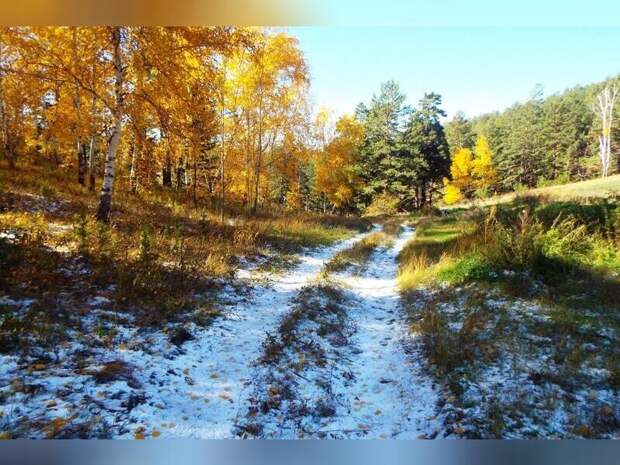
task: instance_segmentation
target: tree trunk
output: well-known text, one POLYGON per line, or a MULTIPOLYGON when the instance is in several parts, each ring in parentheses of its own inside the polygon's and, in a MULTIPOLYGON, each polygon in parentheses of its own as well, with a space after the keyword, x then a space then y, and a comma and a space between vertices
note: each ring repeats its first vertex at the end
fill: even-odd
POLYGON ((95 137, 93 135, 90 140, 89 153, 88 161, 89 179, 89 191, 93 192, 95 189, 96 167, 95 137))
MULTIPOLYGON (((96 152, 95 147, 96 133, 95 124, 96 100, 95 95, 92 95, 91 102, 91 111, 90 109, 91 116, 90 137, 88 161, 89 183, 88 188, 90 192, 94 192, 95 188, 96 170, 96 152)), ((96 67, 96 59, 94 59, 92 63, 91 74, 93 89, 95 85, 96 67)))
POLYGON ((252 213, 256 215, 258 203, 258 198, 260 179, 260 174, 261 168, 263 147, 262 142, 263 122, 262 95, 262 91, 259 98, 259 117, 258 140, 258 151, 255 170, 255 184, 253 204, 252 209, 252 213))
POLYGON ((87 167, 87 163, 86 144, 83 144, 78 138, 77 145, 77 152, 78 174, 78 183, 83 186, 85 186, 85 180, 87 167))
POLYGON ((225 128, 225 123, 224 116, 225 118, 224 108, 225 100, 222 91, 222 106, 221 117, 222 129, 221 127, 222 135, 222 143, 220 157, 220 220, 223 224, 225 213, 225 164, 226 150, 225 139, 226 135, 225 128))
POLYGON ((15 163, 16 157, 13 151, 10 147, 5 147, 5 156, 8 162, 8 165, 10 169, 15 169, 16 164, 15 163))
POLYGON ((171 161, 169 157, 170 156, 168 156, 163 167, 162 168, 162 184, 164 187, 171 188, 172 186, 172 172, 171 161))
POLYGON ((193 204, 195 208, 198 204, 197 199, 197 150, 195 146, 196 145, 192 145, 192 169, 193 173, 192 178, 192 192, 193 204))
POLYGON ((245 185, 244 204, 246 207, 250 205, 251 201, 251 182, 250 178, 251 174, 251 162, 253 158, 251 151, 253 146, 251 139, 251 127, 250 114, 248 109, 246 112, 246 133, 245 168, 245 185))
POLYGON ((130 192, 134 195, 137 191, 137 170, 136 166, 137 162, 138 147, 138 143, 137 141, 133 143, 131 161, 129 181, 130 185, 130 192))
POLYGON ((114 127, 107 147, 106 154, 103 180, 98 210, 96 216, 98 220, 106 223, 109 222, 112 198, 112 192, 115 174, 115 166, 116 156, 121 134, 122 127, 123 101, 122 89, 123 85, 123 70, 121 56, 121 28, 117 26, 110 28, 112 45, 114 50, 115 90, 114 127))
MULTIPOLYGON (((74 89, 73 102, 76 118, 73 128, 73 132, 76 136, 75 145, 76 143, 77 167, 77 180, 80 185, 85 186, 86 166, 87 161, 86 159, 85 144, 83 144, 80 134, 82 129, 81 124, 81 99, 79 82, 74 82, 74 89)), ((78 75, 78 54, 77 31, 77 27, 72 27, 73 61, 73 71, 74 75, 78 75)))
POLYGON ((185 159, 183 158, 178 161, 178 163, 176 169, 176 190, 180 190, 184 188, 186 184, 185 173, 185 159))
POLYGON ((599 137, 599 152, 602 168, 602 177, 608 176, 611 163, 611 132, 613 120, 613 112, 619 91, 616 85, 612 87, 607 86, 598 96, 594 110, 601 119, 601 125, 602 133, 599 137))

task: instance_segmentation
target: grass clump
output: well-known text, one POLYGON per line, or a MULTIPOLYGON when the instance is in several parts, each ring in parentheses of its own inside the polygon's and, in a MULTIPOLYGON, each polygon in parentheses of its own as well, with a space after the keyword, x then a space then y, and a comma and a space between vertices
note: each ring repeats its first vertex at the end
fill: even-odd
POLYGON ((509 281, 516 276, 540 281, 553 288, 561 285, 571 278, 575 282, 587 282, 598 288, 602 284, 613 284, 615 274, 620 270, 620 255, 618 251, 618 233, 615 214, 617 207, 601 200, 589 208, 578 206, 564 210, 546 200, 528 199, 517 205, 493 207, 487 212, 462 213, 436 218, 426 218, 419 224, 416 236, 405 248, 400 256, 400 289, 406 292, 418 286, 441 282, 456 284, 471 281, 509 281), (552 221, 549 212, 559 212, 552 221))
POLYGON ((339 272, 351 267, 355 267, 359 271, 368 261, 375 250, 379 247, 390 247, 391 239, 385 232, 378 232, 369 235, 354 244, 349 248, 339 252, 332 257, 325 265, 323 271, 325 277, 331 273, 339 272))

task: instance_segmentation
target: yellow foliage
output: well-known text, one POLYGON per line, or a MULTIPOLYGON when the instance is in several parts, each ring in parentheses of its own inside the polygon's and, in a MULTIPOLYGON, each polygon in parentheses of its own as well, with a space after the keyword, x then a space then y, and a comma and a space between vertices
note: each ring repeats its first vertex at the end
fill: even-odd
POLYGON ((446 178, 444 178, 444 202, 448 205, 457 203, 463 199, 463 197, 459 187, 452 183, 446 178))
POLYGON ((358 153, 357 149, 363 136, 363 125, 349 115, 344 115, 336 122, 336 136, 318 155, 315 163, 316 175, 316 190, 324 194, 329 201, 338 208, 351 201, 360 181, 354 171, 354 166, 357 161, 358 153))
POLYGON ((454 154, 450 168, 451 180, 444 179, 444 200, 446 204, 453 204, 471 196, 476 191, 483 191, 492 186, 496 179, 496 172, 493 166, 492 155, 487 138, 481 135, 478 136, 473 155, 471 150, 467 148, 460 149, 454 154))
POLYGON ((475 157, 472 164, 472 172, 476 189, 484 189, 490 186, 495 182, 496 176, 496 172, 493 166, 491 150, 490 149, 487 138, 483 136, 479 136, 476 142, 475 153, 475 157))
POLYGON ((450 169, 453 182, 464 187, 470 184, 473 164, 472 153, 470 149, 462 148, 457 151, 454 155, 450 169))

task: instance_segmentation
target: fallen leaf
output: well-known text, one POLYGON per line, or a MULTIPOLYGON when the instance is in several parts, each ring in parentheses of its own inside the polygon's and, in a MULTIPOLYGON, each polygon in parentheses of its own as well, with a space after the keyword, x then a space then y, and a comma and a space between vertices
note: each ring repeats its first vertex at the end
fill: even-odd
POLYGON ((153 431, 151 434, 152 437, 155 438, 159 437, 162 434, 158 431, 153 431))

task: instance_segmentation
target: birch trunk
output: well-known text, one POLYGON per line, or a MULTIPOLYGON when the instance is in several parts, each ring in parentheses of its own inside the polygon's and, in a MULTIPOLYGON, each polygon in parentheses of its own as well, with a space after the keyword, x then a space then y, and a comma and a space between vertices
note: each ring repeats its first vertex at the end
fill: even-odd
POLYGON ((89 176, 89 191, 93 192, 95 189, 96 167, 95 137, 91 136, 89 148, 88 164, 89 176))
POLYGON ((594 110, 601 119, 601 127, 602 133, 599 137, 599 155, 601 160, 602 172, 602 177, 607 177, 609 173, 611 165, 611 131, 613 119, 613 110, 618 94, 618 89, 615 85, 612 87, 607 86, 598 96, 594 110))
POLYGON ((222 144, 221 143, 220 166, 220 220, 223 224, 225 215, 225 165, 226 149, 225 140, 226 136, 225 117, 225 99, 224 92, 222 89, 221 106, 221 112, 220 116, 221 120, 222 144))
POLYGON ((130 190, 133 195, 137 192, 137 170, 136 166, 137 162, 138 145, 139 141, 135 141, 132 148, 132 152, 131 161, 129 181, 130 183, 130 190))
POLYGON ((107 146, 102 187, 100 194, 100 198, 99 205, 96 217, 100 221, 109 222, 112 198, 112 193, 115 174, 115 168, 116 156, 121 134, 123 109, 123 97, 122 93, 123 81, 123 70, 121 56, 121 28, 117 26, 111 28, 111 39, 114 51, 115 85, 115 95, 114 124, 113 131, 107 146))
POLYGON ((257 210, 260 179, 260 174, 262 161, 263 147, 263 143, 262 139, 263 133, 263 103, 262 86, 261 88, 259 99, 258 130, 258 150, 255 168, 255 184, 253 204, 252 209, 252 213, 256 214, 257 210))

